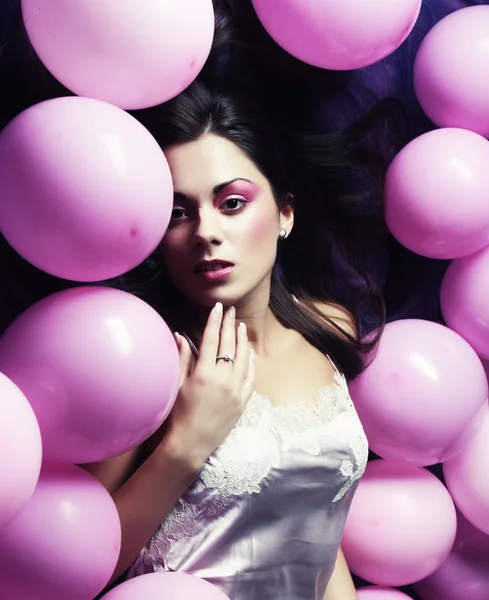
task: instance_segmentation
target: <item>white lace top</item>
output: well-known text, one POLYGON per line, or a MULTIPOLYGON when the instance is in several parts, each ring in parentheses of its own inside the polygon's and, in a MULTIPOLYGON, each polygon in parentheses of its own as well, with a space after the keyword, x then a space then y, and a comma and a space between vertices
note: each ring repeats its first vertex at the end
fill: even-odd
POLYGON ((207 461, 199 476, 152 537, 129 572, 129 577, 158 570, 183 571, 205 579, 216 586, 232 600, 323 600, 327 584, 332 573, 347 514, 357 482, 364 472, 368 456, 367 440, 350 397, 344 377, 336 370, 334 383, 320 390, 312 403, 299 400, 274 405, 264 396, 254 392, 241 418, 225 441, 207 461))

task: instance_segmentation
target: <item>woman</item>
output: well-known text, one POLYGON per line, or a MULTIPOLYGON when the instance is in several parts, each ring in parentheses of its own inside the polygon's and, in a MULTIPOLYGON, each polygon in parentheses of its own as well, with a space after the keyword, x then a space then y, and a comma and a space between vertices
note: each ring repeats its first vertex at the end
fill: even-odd
POLYGON ((199 80, 173 101, 136 115, 158 140, 168 159, 176 191, 171 224, 154 258, 122 282, 143 284, 142 297, 158 309, 174 331, 181 359, 181 387, 169 420, 143 447, 100 464, 84 466, 108 488, 118 508, 122 525, 122 550, 112 581, 126 573, 130 577, 158 569, 181 570, 205 578, 234 600, 349 600, 357 597, 340 547, 341 537, 349 506, 367 461, 367 442, 345 384, 362 370, 366 353, 375 345, 359 343, 365 322, 381 331, 383 307, 372 261, 383 232, 379 202, 384 164, 382 158, 355 143, 362 130, 355 128, 343 134, 306 135, 296 104, 305 95, 274 86, 272 82, 253 83, 242 69, 232 42, 225 36, 225 54, 219 46, 226 22, 220 21, 214 52, 199 80), (259 93, 261 103, 251 101, 250 88, 259 93))
POLYGON ((127 571, 128 578, 156 570, 183 571, 208 580, 234 600, 350 600, 357 596, 339 544, 351 500, 368 460, 368 444, 348 393, 347 382, 362 370, 366 351, 373 346, 359 343, 360 317, 363 309, 381 327, 383 314, 378 290, 363 268, 369 262, 365 238, 379 234, 373 227, 379 214, 375 185, 382 170, 374 155, 352 144, 349 136, 296 135, 292 121, 285 132, 270 121, 274 117, 232 84, 223 65, 210 77, 210 62, 200 78, 175 100, 137 115, 159 142, 169 162, 175 190, 172 220, 151 265, 157 277, 135 273, 136 281, 147 285, 142 297, 158 309, 174 331, 181 359, 181 388, 167 424, 142 448, 98 465, 86 466, 111 491, 121 517, 123 538, 121 554, 113 581, 127 571))

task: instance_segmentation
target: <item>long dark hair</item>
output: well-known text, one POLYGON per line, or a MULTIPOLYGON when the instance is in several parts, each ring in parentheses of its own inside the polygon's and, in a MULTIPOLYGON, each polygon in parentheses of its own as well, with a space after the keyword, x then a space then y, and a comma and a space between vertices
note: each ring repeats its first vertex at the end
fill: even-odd
MULTIPOLYGON (((403 118, 401 105, 393 101, 378 102, 364 118, 346 129, 329 123, 326 132, 313 120, 317 112, 315 88, 348 88, 348 74, 329 73, 300 63, 275 46, 264 32, 249 27, 244 21, 254 14, 250 2, 234 3, 227 0, 214 0, 216 11, 216 35, 211 55, 197 81, 175 99, 156 108, 132 112, 154 135, 163 149, 175 143, 193 140, 209 130, 234 142, 250 157, 271 183, 278 206, 292 193, 295 199, 296 221, 292 235, 279 246, 279 257, 273 272, 270 307, 282 324, 298 331, 321 352, 329 354, 349 379, 355 377, 365 365, 365 358, 376 343, 384 322, 384 310, 381 291, 382 260, 386 236, 382 204, 382 184, 389 159, 406 140, 403 132, 397 134, 403 118), (348 335, 316 308, 313 299, 343 307, 351 314, 358 332, 357 336, 348 335), (244 16, 232 12, 231 6, 248 5, 244 16), (378 332, 365 343, 363 335, 371 330, 378 332), (287 66, 281 71, 275 67, 282 59, 287 66), (300 305, 294 302, 292 295, 300 299, 300 305), (260 40, 269 46, 263 50, 260 40)), ((48 98, 70 94, 43 66, 28 43, 17 4, 12 21, 19 25, 10 37, 0 72, 6 84, 0 96, 1 103, 0 127, 28 106, 48 98)), ((139 295, 158 310, 171 326, 181 328, 177 321, 178 293, 169 285, 156 253, 133 272, 105 284, 120 287, 139 295)), ((73 284, 42 274, 9 251, 8 268, 15 271, 20 284, 30 287, 29 296, 11 311, 11 317, 41 297, 73 284), (35 289, 28 282, 35 277, 35 289)), ((350 114, 358 114, 356 107, 350 114)))
MULTIPOLYGON (((345 131, 322 133, 308 129, 291 95, 281 101, 256 77, 246 45, 239 39, 229 19, 221 15, 217 24, 213 51, 201 75, 183 93, 163 105, 133 113, 156 138, 163 150, 172 145, 196 140, 205 133, 212 133, 232 141, 252 160, 269 181, 279 209, 294 198, 296 220, 291 236, 279 245, 278 258, 272 273, 270 307, 275 316, 285 327, 294 329, 321 352, 330 356, 347 378, 352 379, 362 371, 378 339, 385 321, 378 260, 379 250, 386 240, 382 203, 382 190, 387 157, 368 141, 373 127, 392 114, 391 102, 380 102, 361 123, 353 125, 345 131), (316 306, 318 301, 346 309, 353 320, 358 335, 351 335, 316 306), (375 330, 366 342, 364 335, 369 330, 375 330)), ((157 251, 147 262, 123 279, 123 286, 138 294, 160 312, 170 326, 178 330, 186 329, 178 308, 181 304, 179 293, 167 279, 157 251)))

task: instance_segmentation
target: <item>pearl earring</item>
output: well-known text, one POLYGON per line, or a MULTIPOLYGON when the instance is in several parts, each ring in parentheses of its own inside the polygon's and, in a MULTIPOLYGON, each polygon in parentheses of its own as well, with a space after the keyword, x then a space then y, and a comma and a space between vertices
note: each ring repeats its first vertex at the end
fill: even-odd
POLYGON ((281 230, 279 234, 279 238, 282 240, 286 239, 288 234, 286 230, 281 230))

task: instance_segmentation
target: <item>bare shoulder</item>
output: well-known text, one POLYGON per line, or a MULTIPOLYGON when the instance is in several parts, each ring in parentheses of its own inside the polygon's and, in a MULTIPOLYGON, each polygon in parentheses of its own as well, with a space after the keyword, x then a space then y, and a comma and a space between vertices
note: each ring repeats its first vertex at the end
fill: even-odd
POLYGON ((338 305, 328 303, 321 301, 314 300, 313 303, 316 309, 321 312, 321 314, 332 321, 345 333, 357 339, 357 330, 354 318, 346 309, 338 305))

